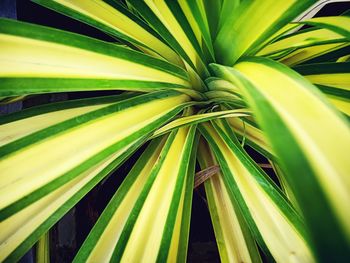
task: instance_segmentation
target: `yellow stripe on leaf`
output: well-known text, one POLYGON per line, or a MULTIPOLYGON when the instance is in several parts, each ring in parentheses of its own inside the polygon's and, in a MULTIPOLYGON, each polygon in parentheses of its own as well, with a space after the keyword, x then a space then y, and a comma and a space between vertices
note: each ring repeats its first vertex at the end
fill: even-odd
POLYGON ((0 169, 3 171, 0 177, 0 187, 2 194, 0 205, 1 209, 21 198, 72 169, 79 164, 108 147, 126 138, 164 115, 189 98, 185 94, 173 97, 162 99, 136 106, 126 110, 112 114, 81 126, 79 129, 73 129, 35 144, 25 149, 8 156, 0 161, 0 169), (37 156, 41 156, 45 152, 45 159, 38 159, 37 156), (23 164, 21 166, 15 165, 19 163, 23 164))
POLYGON ((326 44, 322 45, 303 48, 297 50, 291 53, 279 60, 281 62, 289 66, 293 66, 309 60, 316 57, 320 56, 347 46, 349 46, 349 44, 345 42, 343 43, 338 43, 326 44))
POLYGON ((310 248, 307 242, 298 231, 284 212, 270 197, 259 182, 248 169, 248 164, 244 164, 233 151, 228 144, 216 131, 211 125, 205 123, 204 127, 217 146, 223 156, 232 177, 225 180, 233 180, 237 186, 250 213, 266 245, 276 261, 280 262, 285 261, 315 262, 314 257, 310 248))
POLYGON ((318 17, 303 21, 300 23, 305 23, 311 25, 318 26, 316 27, 326 28, 338 33, 350 40, 350 17, 348 16, 343 15, 341 16, 334 16, 318 17))
MULTIPOLYGON (((260 262, 261 260, 255 243, 237 205, 233 205, 228 193, 222 177, 222 173, 219 172, 208 179, 205 183, 205 187, 208 204, 209 209, 214 229, 216 241, 218 246, 221 262, 260 262)), ((198 153, 198 157, 197 157, 202 169, 210 167, 217 164, 214 156, 207 144, 203 139, 199 145, 198 153)))
POLYGON ((322 99, 320 99, 321 95, 315 96, 315 94, 292 78, 273 68, 260 63, 248 62, 241 62, 234 67, 239 71, 257 86, 262 93, 271 103, 283 119, 305 153, 307 158, 315 171, 321 184, 328 196, 349 236, 350 236, 350 225, 348 219, 350 212, 350 204, 345 200, 350 200, 350 179, 348 175, 350 171, 347 158, 343 153, 344 149, 350 148, 350 143, 349 128, 333 109, 322 99), (273 76, 273 82, 266 76, 273 76), (283 83, 283 89, 280 89, 280 83, 283 83))
POLYGON ((154 51, 173 63, 181 66, 182 64, 180 59, 176 53, 169 47, 130 18, 110 5, 103 1, 89 0, 56 0, 54 1, 77 12, 85 15, 92 19, 120 32, 137 41, 145 45, 146 47, 139 45, 140 49, 147 53, 152 54, 154 51))
POLYGON ((242 2, 231 17, 226 20, 219 32, 215 41, 215 50, 219 62, 228 65, 232 65, 244 54, 250 54, 280 29, 280 27, 286 24, 298 15, 300 11, 304 10, 311 5, 312 1, 303 1, 303 2, 294 0, 280 1, 274 1, 267 0, 263 1, 254 1, 242 2))
POLYGON ((196 68, 197 72, 201 75, 206 74, 205 66, 200 56, 191 43, 183 29, 179 23, 176 19, 175 15, 170 9, 164 0, 145 0, 146 3, 153 12, 169 31, 175 38, 178 43, 179 43, 190 59, 193 64, 196 68))
POLYGON ((100 109, 111 104, 102 104, 100 105, 86 106, 82 107, 62 110, 55 111, 50 113, 41 114, 21 120, 14 121, 6 124, 0 125, 0 146, 4 145, 11 142, 23 137, 46 128, 50 126, 78 116, 96 110, 100 109))
POLYGON ((266 46, 266 47, 259 51, 257 55, 265 56, 271 53, 275 53, 286 49, 297 48, 307 46, 311 46, 316 44, 318 45, 323 42, 330 41, 335 41, 340 42, 345 40, 343 36, 337 33, 327 29, 320 29, 298 33, 291 36, 288 36, 266 46))
POLYGON ((0 222, 0 230, 1 228, 0 237, 0 260, 3 261, 35 231, 59 209, 64 204, 81 189, 87 184, 100 172, 118 156, 129 149, 130 145, 128 145, 105 160, 97 164, 70 182, 49 193, 44 197, 5 220, 0 222))
POLYGON ((159 156, 164 145, 164 139, 157 147, 149 158, 147 163, 140 172, 137 178, 132 185, 124 197, 118 209, 114 214, 107 226, 103 232, 99 237, 98 241, 94 247, 87 260, 89 262, 106 262, 110 260, 115 246, 120 236, 124 226, 136 201, 142 190, 143 186, 146 182, 154 165, 159 157, 159 156))
POLYGON ((184 80, 165 72, 130 61, 69 46, 21 37, 0 34, 0 68, 2 77, 42 77, 89 78, 142 80, 168 82, 188 86, 188 82, 184 80))

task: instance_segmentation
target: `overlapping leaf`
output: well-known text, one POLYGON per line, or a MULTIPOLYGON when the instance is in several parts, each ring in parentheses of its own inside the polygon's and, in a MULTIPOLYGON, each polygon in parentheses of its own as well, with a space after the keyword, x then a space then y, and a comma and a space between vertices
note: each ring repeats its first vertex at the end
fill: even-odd
POLYGON ((311 247, 308 244, 308 235, 305 227, 300 217, 273 182, 268 177, 244 151, 227 126, 214 123, 214 126, 206 125, 201 125, 199 129, 208 142, 216 157, 221 168, 224 182, 232 203, 237 202, 257 242, 267 255, 271 254, 276 261, 282 261, 285 259, 295 260, 305 262, 313 262, 314 258, 311 247))
POLYGON ((75 258, 75 262, 134 261, 182 262, 186 261, 195 161, 198 157, 202 170, 218 163, 221 171, 204 183, 221 259, 225 261, 261 262, 256 242, 268 260, 308 262, 319 261, 330 262, 343 261, 349 257, 350 232, 349 217, 350 186, 346 150, 350 148, 349 125, 344 113, 350 116, 349 99, 349 14, 338 17, 319 17, 300 22, 300 15, 316 1, 308 1, 170 0, 123 1, 109 0, 32 0, 35 2, 99 29, 115 39, 115 43, 101 41, 84 36, 36 25, 4 19, 0 19, 0 104, 29 98, 31 94, 80 91, 115 90, 130 91, 119 95, 47 104, 0 118, 0 261, 15 262, 40 238, 38 256, 46 261, 44 234, 73 206, 145 142, 151 142, 115 194, 75 258), (245 143, 269 159, 281 188, 277 186, 243 149, 245 143), (208 144, 202 139, 197 155, 197 123, 208 144), (309 29, 298 31, 302 24, 311 25, 309 29), (277 60, 293 69, 267 59, 259 56, 277 60), (222 65, 211 64, 212 73, 207 69, 211 61, 222 65))
MULTIPOLYGON (((216 240, 219 248, 220 256, 222 262, 261 262, 260 256, 258 252, 257 246, 242 214, 238 204, 235 199, 231 199, 222 177, 222 173, 220 171, 205 182, 205 187, 209 210, 214 228, 216 240)), ((207 143, 203 140, 200 143, 197 157, 202 169, 210 167, 217 164, 214 156, 207 143)))
MULTIPOLYGON (((134 97, 127 99, 115 98, 113 102, 109 97, 109 103, 81 107, 82 102, 78 102, 80 107, 48 112, 47 107, 31 110, 21 116, 14 115, 11 122, 6 123, 1 126, 4 136, 2 141, 0 166, 2 171, 0 178, 0 184, 2 195, 0 208, 1 228, 1 255, 2 259, 12 260, 17 259, 52 225, 96 184, 147 139, 147 135, 176 115, 186 104, 188 97, 176 92, 158 92, 134 97), (14 129, 16 126, 24 128, 18 132, 14 129), (28 126, 34 125, 33 131, 28 126)), ((51 110, 56 109, 53 104, 51 110)))
POLYGON ((348 254, 347 245, 349 241, 349 221, 347 220, 350 210, 347 200, 349 200, 349 167, 347 159, 344 155, 344 150, 350 146, 349 128, 344 118, 332 107, 325 100, 318 90, 301 76, 284 66, 266 59, 253 58, 237 64, 233 69, 213 65, 213 69, 218 75, 231 81, 240 86, 255 114, 259 124, 270 142, 276 155, 279 156, 279 163, 304 215, 320 257, 326 259, 344 259, 348 254), (322 237, 326 232, 328 236, 327 240, 322 237), (282 90, 279 83, 284 83, 282 90), (316 220, 322 216, 322 221, 316 220), (326 247, 332 251, 325 251, 326 247), (272 76, 274 81, 269 81, 272 76))
POLYGON ((74 262, 92 262, 109 261, 126 262, 143 260, 163 262, 176 259, 180 262, 186 259, 186 252, 179 250, 180 243, 187 243, 189 222, 189 212, 192 196, 194 163, 196 147, 192 147, 195 142, 195 127, 190 128, 182 128, 170 134, 168 138, 158 139, 152 142, 140 158, 128 175, 122 186, 119 188, 75 258, 74 262), (179 162, 173 161, 179 158, 179 162))
POLYGON ((188 89, 190 85, 187 73, 180 68, 163 60, 157 59, 112 43, 104 42, 83 36, 49 28, 3 19, 0 23, 1 42, 0 51, 1 86, 0 91, 1 97, 36 93, 93 90, 118 90, 151 91, 159 89, 188 89))

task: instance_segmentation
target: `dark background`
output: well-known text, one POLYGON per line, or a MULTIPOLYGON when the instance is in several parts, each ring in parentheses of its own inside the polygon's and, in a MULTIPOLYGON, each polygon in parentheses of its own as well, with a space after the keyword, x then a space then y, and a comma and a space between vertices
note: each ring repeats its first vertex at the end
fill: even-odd
MULTIPOLYGON (((114 173, 110 175, 105 183, 97 186, 86 196, 62 219, 54 226, 50 232, 51 240, 51 262, 70 262, 79 248, 99 216, 135 161, 142 151, 144 147, 138 151, 114 173)), ((115 41, 115 39, 96 29, 80 22, 67 17, 40 6, 27 0, 0 0, 0 16, 14 18, 19 20, 53 27, 89 36, 106 41, 115 41)), ((205 198, 204 188, 201 186, 194 191, 192 209, 188 258, 188 262, 220 262, 214 234, 205 198)), ((0 115, 20 110, 22 108, 26 108, 55 101, 66 100, 112 94, 117 94, 118 92, 109 91, 107 92, 100 91, 98 92, 78 92, 58 94, 42 95, 31 97, 21 102, 14 103, 6 106, 0 106, 0 115)), ((330 3, 320 11, 317 16, 339 15, 350 8, 350 2, 330 3)), ((247 147, 247 151, 260 163, 266 163, 265 159, 257 153, 247 147)), ((26 255, 22 262, 32 262, 33 250, 26 255)), ((273 177, 274 176, 269 170, 265 170, 273 177)))

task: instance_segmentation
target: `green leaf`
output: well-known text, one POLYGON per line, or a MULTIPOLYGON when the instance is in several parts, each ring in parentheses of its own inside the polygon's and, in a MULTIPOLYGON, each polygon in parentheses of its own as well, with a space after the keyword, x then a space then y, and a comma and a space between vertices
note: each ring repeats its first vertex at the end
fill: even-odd
POLYGON ((333 50, 335 51, 330 51, 326 53, 318 55, 313 58, 308 60, 306 63, 311 64, 316 63, 335 62, 341 57, 345 56, 349 54, 350 54, 350 46, 348 45, 343 45, 345 46, 340 48, 333 50))
POLYGON ((208 142, 216 157, 221 168, 224 182, 228 190, 232 202, 237 201, 245 219, 259 245, 268 256, 270 251, 276 261, 282 261, 287 258, 292 258, 297 261, 314 262, 312 250, 308 244, 308 235, 301 218, 293 208, 283 194, 272 181, 258 166, 248 155, 243 149, 228 127, 217 122, 213 122, 213 126, 206 124, 200 124, 200 130, 202 134, 208 142), (288 239, 284 238, 288 235, 288 239))
POLYGON ((214 112, 198 114, 195 115, 182 117, 175 120, 163 126, 159 129, 153 134, 153 138, 164 134, 174 129, 184 126, 196 124, 214 119, 225 118, 230 118, 242 116, 248 116, 250 112, 248 110, 242 109, 237 109, 233 110, 230 110, 214 112))
POLYGON ((346 41, 345 37, 337 33, 327 29, 308 29, 304 30, 298 31, 296 33, 285 36, 280 38, 276 41, 268 45, 258 52, 257 55, 262 56, 270 56, 278 52, 289 50, 294 50, 307 47, 318 45, 336 43, 342 43, 346 41))
POLYGON ((265 137, 263 132, 258 128, 253 125, 243 118, 229 118, 228 122, 234 130, 236 132, 236 136, 250 146, 254 149, 259 152, 263 155, 269 158, 274 160, 276 158, 273 153, 273 151, 271 147, 265 137))
POLYGON ((44 27, 5 19, 0 19, 0 41, 0 55, 2 59, 0 63, 1 75, 3 85, 0 89, 0 96, 7 96, 25 94, 41 91, 46 92, 83 90, 93 90, 110 89, 114 87, 118 89, 123 89, 142 90, 150 90, 146 87, 164 87, 164 83, 180 85, 184 88, 189 87, 188 76, 184 70, 172 64, 114 44, 92 39, 84 36, 44 27), (56 80, 64 79, 62 88, 55 86, 56 80), (71 90, 69 83, 69 79, 73 79, 71 90), (38 84, 38 91, 31 86, 38 84), (159 82, 150 85, 144 82, 159 82), (123 80, 119 84, 118 80, 123 80), (146 88, 142 88, 145 83, 146 88), (20 90, 15 89, 19 86, 20 90))
POLYGON ((40 238, 36 246, 36 262, 39 263, 49 263, 50 261, 50 241, 49 232, 47 232, 40 238))
POLYGON ((336 63, 325 63, 309 64, 301 65, 293 67, 293 69, 302 75, 314 84, 327 86, 332 87, 336 89, 341 89, 349 91, 350 89, 350 62, 338 62, 336 63))
POLYGON ((203 62, 203 56, 199 45, 192 29, 186 18, 186 17, 178 3, 175 1, 160 1, 156 4, 152 1, 142 1, 128 0, 128 1, 164 40, 178 53, 191 68, 195 69, 198 74, 203 77, 208 75, 206 67, 203 62))
POLYGON ((188 97, 175 92, 160 92, 155 94, 144 95, 114 103, 100 106, 100 109, 95 109, 91 111, 91 107, 80 109, 68 110, 68 118, 64 120, 65 115, 54 112, 4 124, 1 127, 3 139, 3 144, 0 148, 0 166, 4 174, 11 174, 11 176, 0 176, 0 185, 3 193, 7 193, 0 203, 0 218, 4 219, 47 194, 63 184, 68 182, 106 158, 123 149, 129 144, 152 132, 161 125, 168 121, 185 107, 188 97), (14 127, 24 127, 25 123, 37 124, 37 131, 33 131, 27 128, 19 132, 14 127), (45 158, 37 159, 36 155, 45 152, 45 158), (45 119, 49 119, 49 124, 42 124, 45 119), (93 142, 90 135, 93 131, 95 135, 93 142), (22 163, 21 169, 13 164, 22 163), (66 162, 64 158, 69 158, 71 162, 66 162), (28 176, 28 166, 31 170, 28 176))
POLYGON ((313 18, 305 21, 299 22, 301 23, 328 29, 333 31, 344 36, 348 40, 350 40, 350 17, 348 16, 343 15, 341 16, 335 16, 319 17, 313 18))
POLYGON ((87 260, 98 261, 114 261, 140 259, 144 258, 148 260, 164 262, 169 258, 177 258, 180 236, 183 241, 187 231, 181 231, 182 220, 186 220, 185 213, 188 217, 189 205, 184 203, 192 200, 187 194, 189 185, 187 177, 193 177, 188 171, 193 171, 194 162, 191 163, 195 131, 195 126, 189 129, 183 128, 173 133, 166 139, 158 139, 152 142, 134 166, 123 183, 114 196, 78 253, 74 262, 83 262, 87 260), (173 162, 174 158, 179 158, 181 162, 173 162))
POLYGON ((348 219, 350 208, 348 204, 350 183, 348 179, 349 169, 348 161, 343 151, 350 146, 349 127, 344 118, 328 103, 317 89, 302 77, 287 67, 267 59, 257 58, 251 58, 235 65, 234 69, 215 65, 211 68, 220 76, 233 82, 240 87, 255 114, 258 123, 266 135, 278 159, 278 163, 284 174, 295 196, 302 211, 311 234, 320 261, 341 261, 349 256, 348 246, 350 237, 350 225, 348 219), (323 238, 327 234, 327 239, 323 238))
POLYGON ((217 30, 218 30, 221 13, 222 8, 223 0, 214 1, 210 0, 204 0, 202 1, 204 5, 209 28, 211 37, 212 40, 216 38, 217 30))
POLYGON ((208 19, 205 8, 205 4, 204 1, 197 1, 186 0, 182 1, 178 1, 187 19, 190 24, 191 28, 193 28, 195 34, 198 42, 204 51, 204 45, 207 51, 208 49, 209 55, 205 57, 207 61, 215 62, 215 57, 213 48, 211 35, 209 26, 208 19))
POLYGON ((146 138, 142 138, 122 151, 118 151, 115 155, 97 164, 88 171, 67 184, 50 193, 43 198, 5 220, 0 221, 0 226, 2 230, 0 238, 4 241, 1 245, 1 260, 4 262, 15 262, 19 260, 48 230, 102 180, 115 169, 139 147, 144 142, 146 138), (114 157, 119 155, 119 157, 114 157))
POLYGON ((350 22, 349 11, 338 17, 319 17, 300 22, 313 16, 322 5, 315 0, 254 1, 250 0, 53 0, 32 0, 34 2, 100 30, 111 37, 108 42, 77 34, 8 19, 0 19, 0 103, 10 109, 12 103, 24 99, 24 109, 42 98, 41 94, 68 92, 68 100, 30 108, 0 117, 0 262, 17 262, 39 240, 38 261, 48 261, 45 233, 97 185, 103 181, 142 145, 146 144, 145 150, 111 200, 76 256, 75 262, 156 262, 185 262, 187 257, 193 188, 199 179, 208 178, 204 185, 221 260, 225 262, 290 262, 342 262, 350 258, 350 191, 349 168, 346 151, 350 146, 350 79, 349 72, 350 22), (245 152, 244 144, 263 155, 271 165, 271 178, 256 161, 261 157, 245 152), (195 176, 197 159, 203 170, 213 165, 218 173, 210 178, 195 176), (98 96, 102 94, 122 94, 71 100, 71 92, 79 92, 79 96, 98 96), (200 143, 196 125, 204 137, 200 143), (311 28, 299 30, 304 24, 311 28))
MULTIPOLYGON (((235 199, 230 199, 228 192, 228 190, 225 185, 221 173, 217 173, 210 178, 205 182, 205 188, 208 205, 215 233, 215 236, 220 254, 220 258, 222 262, 261 262, 260 256, 255 242, 240 209, 238 204, 235 199)), ((202 170, 209 167, 217 164, 216 160, 207 143, 203 139, 200 143, 197 157, 202 170)))
POLYGON ((34 2, 61 13, 95 27, 108 34, 113 36, 117 39, 121 39, 125 41, 133 44, 146 53, 151 55, 164 57, 168 61, 183 67, 183 63, 176 53, 163 42, 157 34, 144 22, 115 0, 98 1, 87 0, 83 1, 75 0, 58 0, 54 1, 44 0, 31 0, 34 2))
POLYGON ((250 55, 255 53, 259 49, 261 44, 294 18, 301 12, 309 7, 314 1, 309 0, 303 1, 290 0, 277 2, 272 0, 267 0, 263 1, 243 1, 231 16, 226 19, 217 36, 214 46, 217 57, 217 61, 226 65, 232 65, 243 55, 250 55))
POLYGON ((344 41, 343 43, 331 43, 313 46, 297 49, 296 50, 292 49, 291 52, 287 52, 286 54, 283 54, 281 58, 277 57, 278 61, 289 66, 295 66, 300 64, 309 63, 313 63, 310 61, 318 61, 319 57, 327 57, 331 54, 337 54, 337 52, 349 47, 348 41, 344 41))
POLYGON ((326 95, 328 100, 339 110, 348 115, 350 115, 350 62, 334 62, 332 63, 321 63, 300 65, 292 68, 301 74, 306 78, 317 86, 326 95))

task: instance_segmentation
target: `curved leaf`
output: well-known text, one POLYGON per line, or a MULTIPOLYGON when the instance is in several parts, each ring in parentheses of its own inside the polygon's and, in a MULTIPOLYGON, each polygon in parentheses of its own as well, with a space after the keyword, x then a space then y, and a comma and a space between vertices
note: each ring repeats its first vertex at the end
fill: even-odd
POLYGON ((255 112, 255 117, 271 144, 275 153, 279 157, 278 162, 299 204, 311 233, 320 260, 330 261, 346 259, 349 254, 348 246, 350 237, 350 226, 348 218, 350 212, 349 199, 350 187, 348 162, 343 150, 350 147, 349 126, 341 115, 328 104, 316 88, 295 72, 280 64, 266 59, 252 58, 236 65, 234 69, 220 66, 212 65, 213 69, 218 75, 231 81, 238 85, 244 93, 249 104, 255 112), (322 238, 327 232, 327 239, 322 238))

